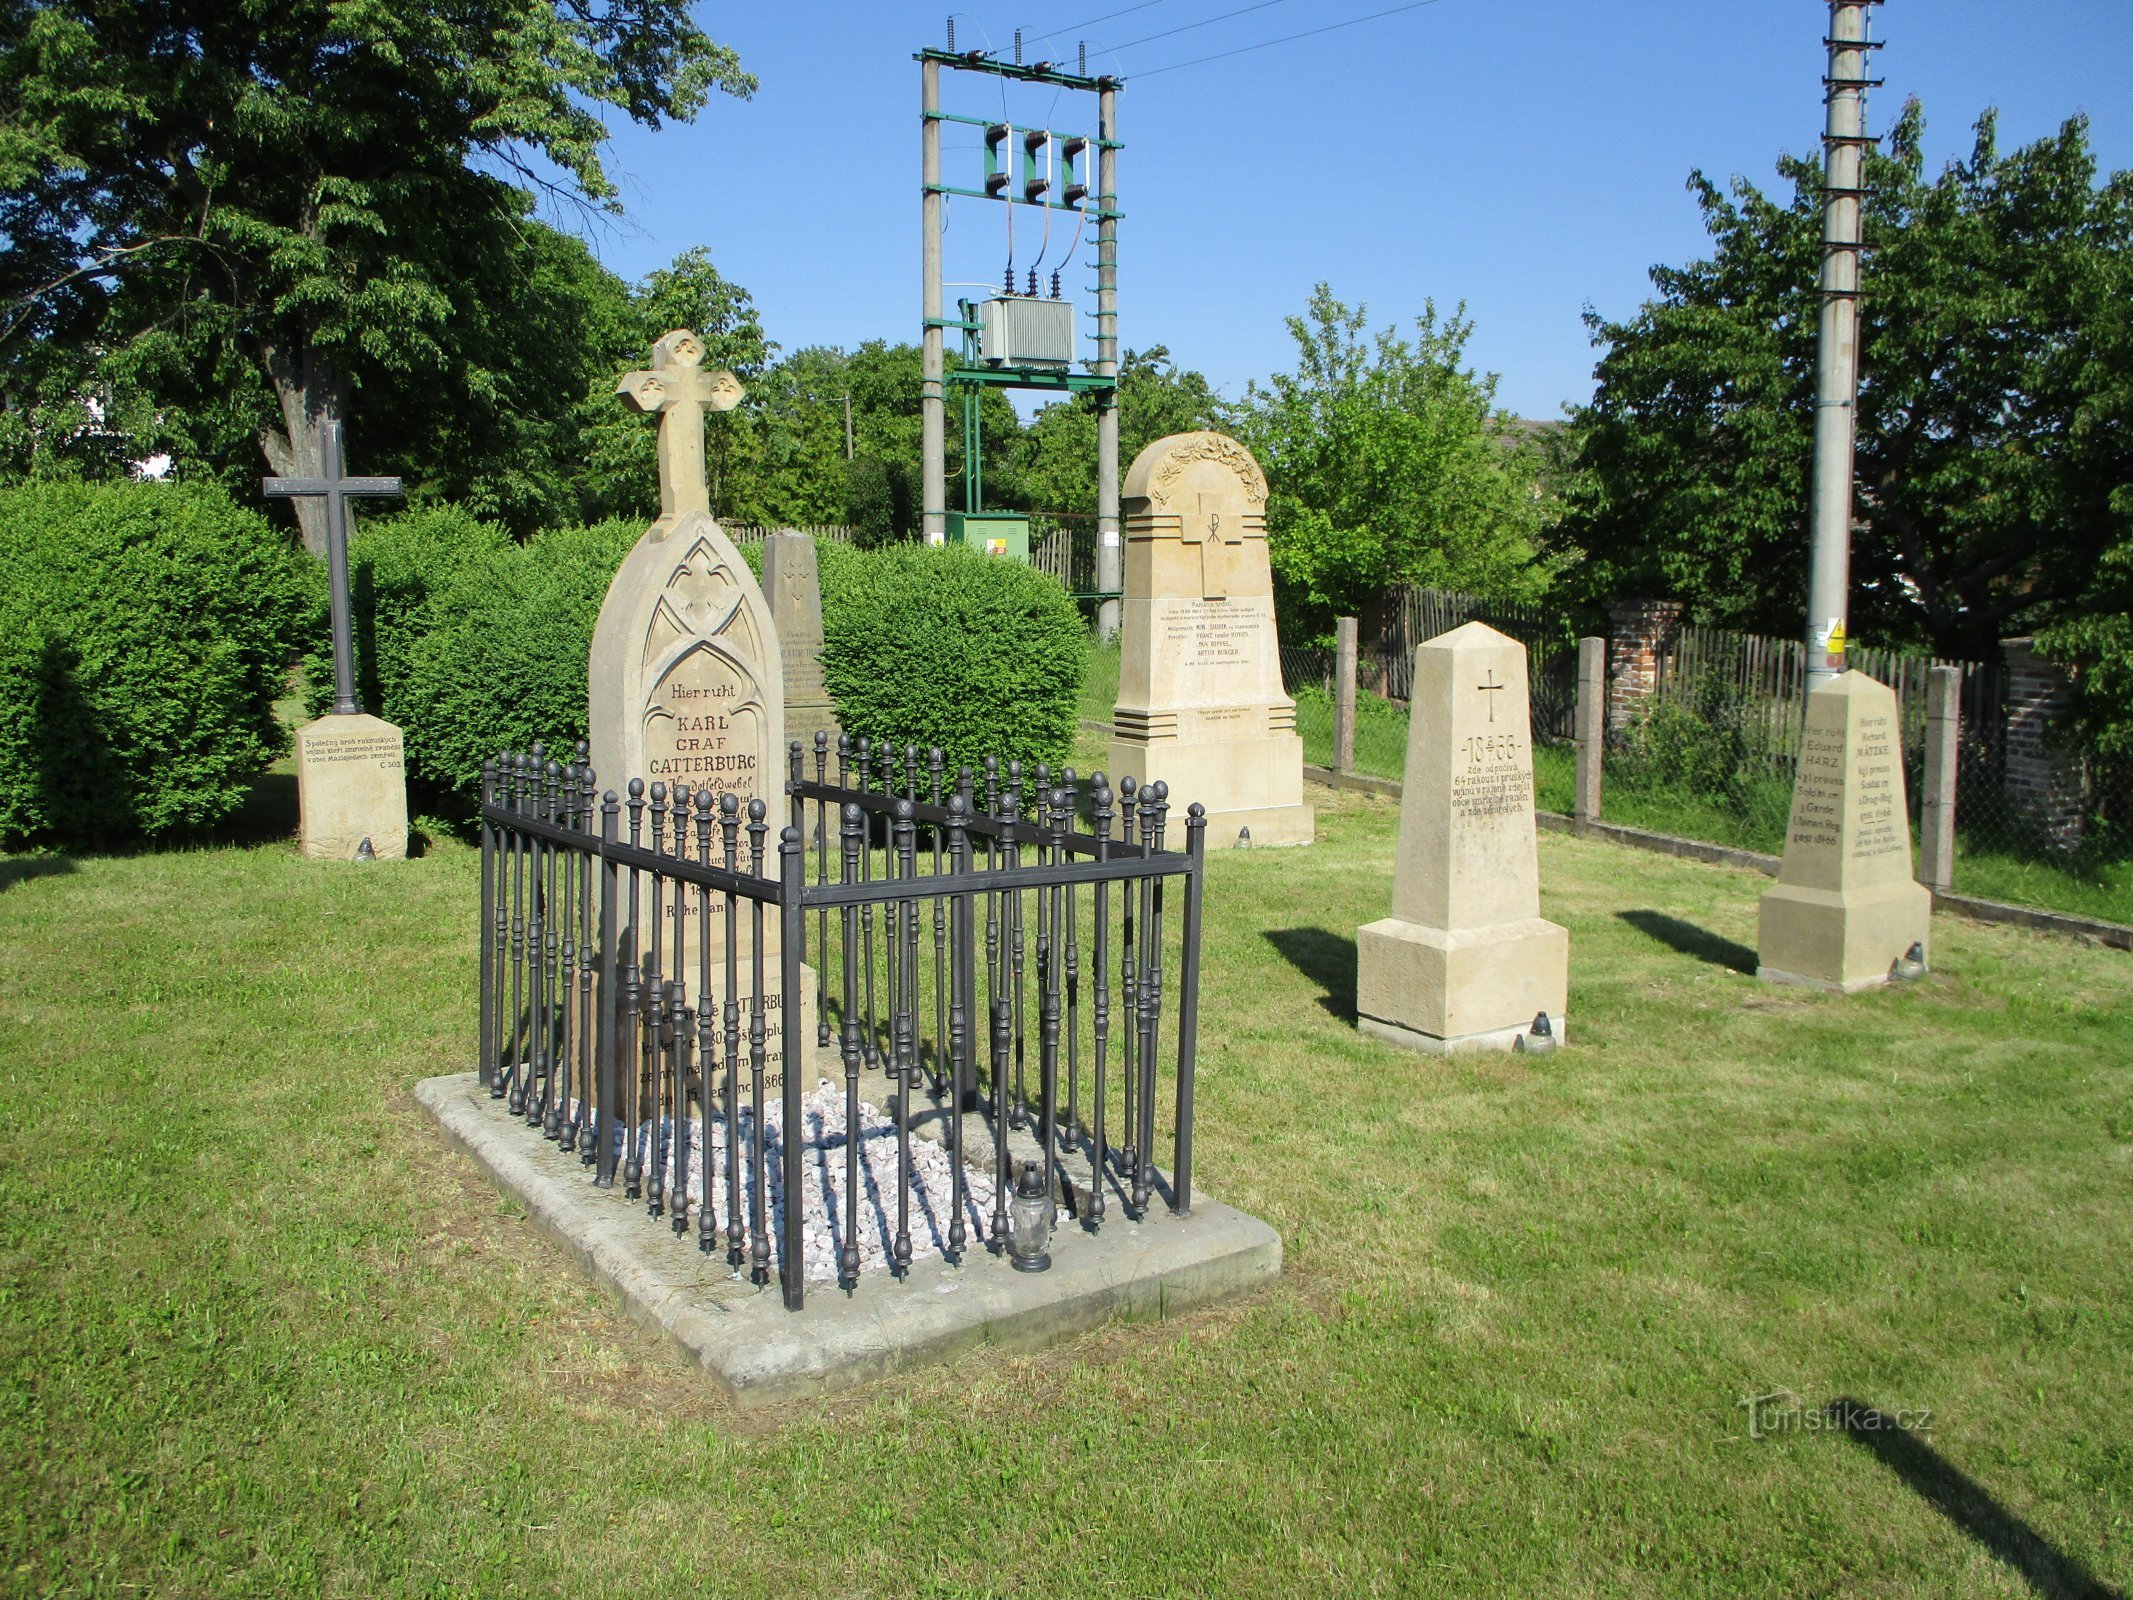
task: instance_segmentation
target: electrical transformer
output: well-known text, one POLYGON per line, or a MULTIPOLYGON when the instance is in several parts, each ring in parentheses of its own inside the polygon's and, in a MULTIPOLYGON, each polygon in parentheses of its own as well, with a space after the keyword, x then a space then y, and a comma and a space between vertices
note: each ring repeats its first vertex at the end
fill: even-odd
POLYGON ((1015 296, 996 296, 981 303, 981 359, 990 366, 1064 369, 1073 363, 1075 351, 1074 308, 1072 301, 1015 296))

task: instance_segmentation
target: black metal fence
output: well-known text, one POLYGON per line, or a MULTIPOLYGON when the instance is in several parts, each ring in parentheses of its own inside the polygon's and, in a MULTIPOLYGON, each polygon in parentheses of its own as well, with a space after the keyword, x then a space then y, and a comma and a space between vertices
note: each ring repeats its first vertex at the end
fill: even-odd
POLYGON ((759 1283, 778 1273, 787 1307, 800 1310, 809 1279, 853 1286, 864 1266, 909 1268, 915 1224, 952 1261, 976 1241, 1006 1248, 1011 1161, 1043 1152, 1056 1202, 1085 1229, 1099 1228, 1111 1202, 1137 1218, 1160 1196, 1178 1214, 1189 1209, 1204 836, 1203 808, 1189 807, 1183 851, 1171 848, 1167 789, 1009 766, 947 772, 939 750, 816 735, 811 774, 803 747, 791 746, 787 823, 773 842, 764 801, 640 780, 600 793, 581 744, 568 763, 535 748, 485 765, 481 824, 480 1076, 495 1099, 658 1218, 759 1283), (813 1052, 836 1039, 844 1082, 807 1091, 813 1052), (990 1152, 966 1164, 966 1121, 975 1115, 990 1152), (1169 1123, 1172 1172, 1154 1167, 1160 1122, 1169 1123), (872 1076, 889 1111, 861 1101, 862 1076, 872 1076), (804 1024, 808 964, 817 1023, 804 1024), (1164 1060, 1171 1064, 1169 1105, 1159 1105, 1164 1060))

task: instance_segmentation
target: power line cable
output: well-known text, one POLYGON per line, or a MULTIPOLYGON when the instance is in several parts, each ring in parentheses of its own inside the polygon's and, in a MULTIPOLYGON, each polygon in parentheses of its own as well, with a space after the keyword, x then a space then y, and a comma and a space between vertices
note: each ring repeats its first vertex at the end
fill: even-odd
POLYGON ((1138 4, 1130 5, 1122 9, 1054 30, 1025 40, 1025 44, 1076 32, 1074 31, 1167 2, 1167 0, 1141 0, 1138 4))
POLYGON ((1258 3, 1147 36, 1112 47, 1117 50, 1126 50, 1145 43, 1169 37, 1182 32, 1195 30, 1286 2, 1286 0, 1260 0, 1258 3))
POLYGON ((1441 0, 1411 0, 1407 3, 1381 11, 1251 45, 1187 60, 1132 74, 1137 79, 1224 59, 1238 55, 1293 42, 1437 4, 1441 0))

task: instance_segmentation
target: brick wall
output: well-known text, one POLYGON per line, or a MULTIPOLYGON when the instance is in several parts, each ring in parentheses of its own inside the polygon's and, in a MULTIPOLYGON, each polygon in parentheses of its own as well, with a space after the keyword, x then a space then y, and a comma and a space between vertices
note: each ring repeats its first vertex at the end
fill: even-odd
POLYGON ((1608 662, 1607 731, 1611 738, 1624 730, 1656 692, 1660 660, 1680 630, 1684 613, 1682 602, 1644 599, 1613 602, 1608 606, 1611 628, 1608 662))

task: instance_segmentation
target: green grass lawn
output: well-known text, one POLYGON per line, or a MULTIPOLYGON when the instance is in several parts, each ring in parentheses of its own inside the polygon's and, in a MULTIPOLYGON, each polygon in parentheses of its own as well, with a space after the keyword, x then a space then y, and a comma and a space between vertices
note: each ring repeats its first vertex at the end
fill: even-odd
POLYGON ((0 1161, 0 1587, 18 1594, 970 1594, 2011 1595, 2133 1585, 2133 1255, 2125 1248, 2133 1159, 2133 962, 2120 953, 1942 918, 1930 981, 1849 1001, 1763 987, 1747 975, 1760 877, 1543 834, 1544 911, 1573 930, 1572 1048, 1554 1057, 1424 1061, 1359 1037, 1352 1023, 1354 927, 1384 914, 1397 810, 1376 798, 1320 795, 1317 848, 1222 854, 1211 865, 1199 1101, 1200 1182, 1281 1230, 1288 1266, 1277 1287, 1175 1324, 1106 1328, 1039 1355, 987 1352, 823 1404, 741 1416, 629 1322, 431 1131, 408 1087, 471 1062, 475 857, 448 840, 414 861, 363 868, 302 862, 285 843, 117 858, 0 859, 0 1078, 13 1114, 0 1161), (1778 1392, 1932 1414, 1930 1431, 1863 1444, 1817 1427, 1752 1439, 1742 1397, 1778 1392))

